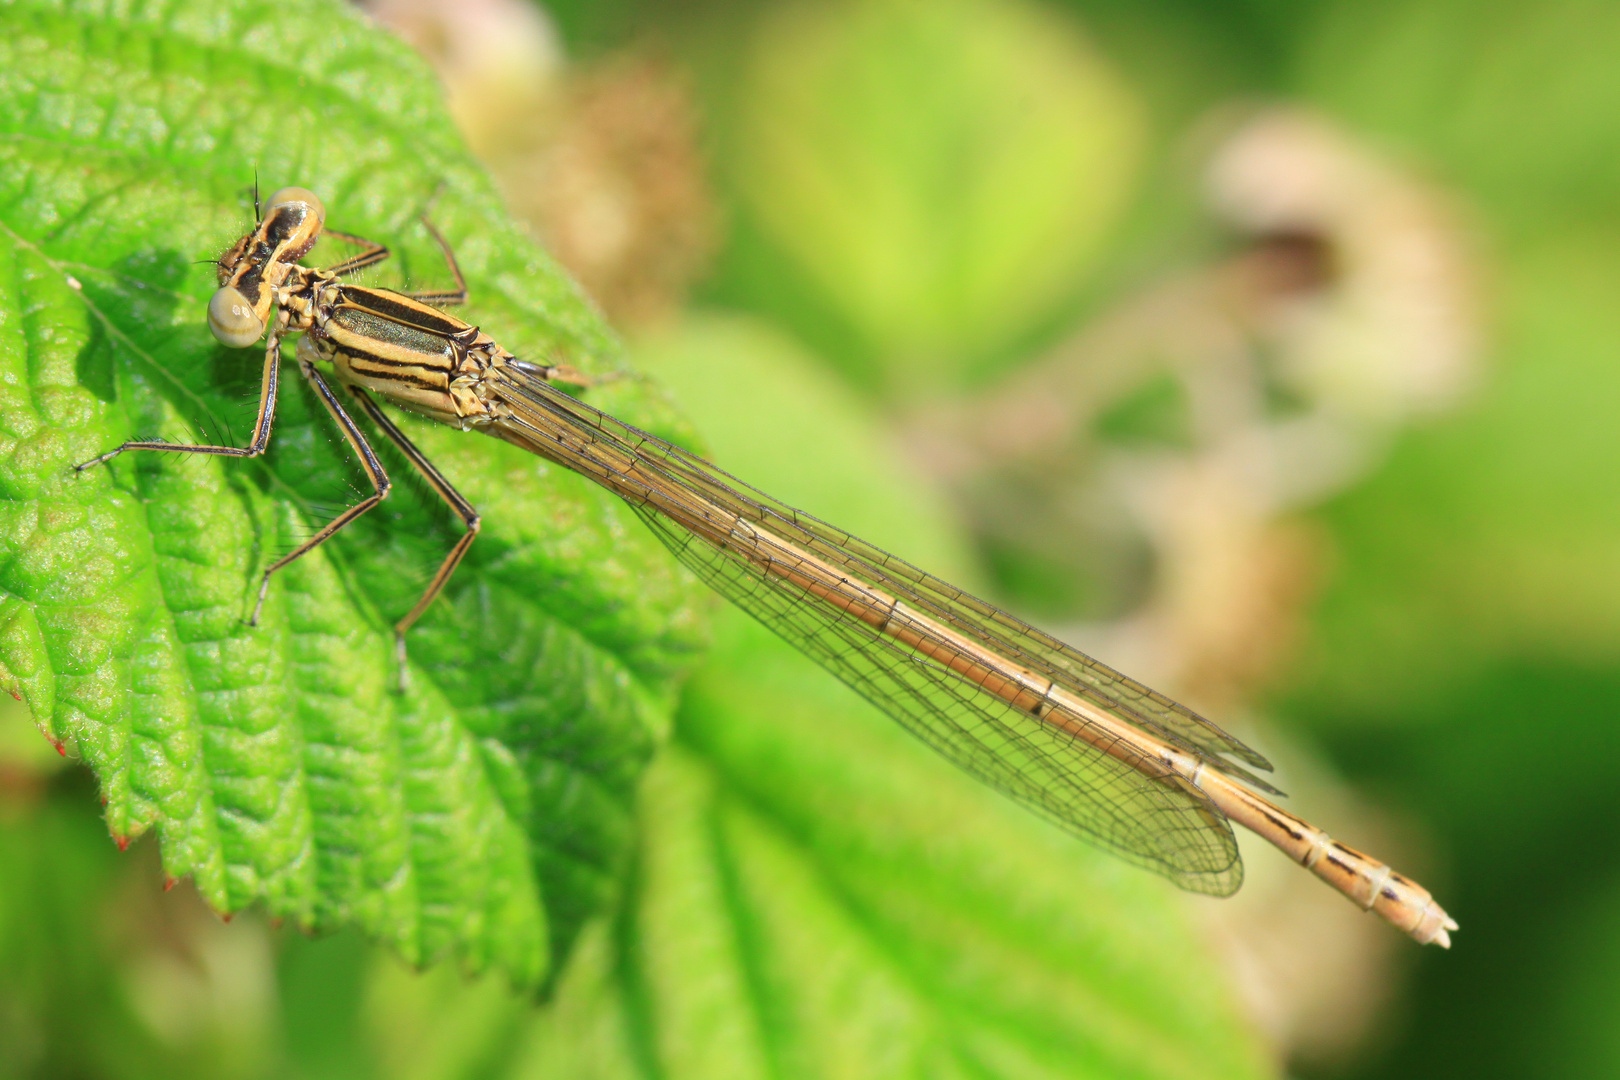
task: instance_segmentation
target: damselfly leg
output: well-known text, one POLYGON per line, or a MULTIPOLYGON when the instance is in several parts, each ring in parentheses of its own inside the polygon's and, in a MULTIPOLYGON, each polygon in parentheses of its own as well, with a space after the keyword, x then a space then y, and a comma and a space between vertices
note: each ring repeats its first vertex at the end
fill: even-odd
POLYGON ((321 272, 336 277, 342 277, 364 268, 372 266, 389 258, 391 253, 386 246, 354 235, 323 227, 321 234, 361 248, 360 252, 326 268, 321 272))
POLYGON ((456 286, 453 290, 405 292, 406 296, 425 304, 437 307, 456 306, 466 303, 469 295, 464 277, 450 245, 437 228, 424 216, 419 220, 439 246, 456 286))
POLYGON ((413 608, 394 627, 396 654, 402 687, 406 676, 406 635, 440 593, 459 565, 479 533, 482 519, 476 510, 361 388, 349 387, 357 403, 372 422, 396 447, 442 499, 461 519, 467 531, 453 546, 413 608))
POLYGON ((391 481, 368 441, 342 406, 333 390, 315 366, 307 360, 299 358, 300 371, 312 386, 323 405, 338 425, 348 443, 354 450, 374 490, 373 494, 350 506, 319 529, 313 536, 273 563, 262 572, 261 582, 253 612, 248 620, 249 626, 256 625, 264 604, 272 575, 318 546, 359 516, 373 507, 388 495, 392 485, 391 481))

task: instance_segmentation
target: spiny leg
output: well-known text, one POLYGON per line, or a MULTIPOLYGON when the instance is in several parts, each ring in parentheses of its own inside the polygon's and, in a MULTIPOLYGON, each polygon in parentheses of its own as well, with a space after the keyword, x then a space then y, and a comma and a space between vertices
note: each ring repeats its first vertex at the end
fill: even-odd
POLYGON ((479 533, 482 521, 476 510, 453 486, 362 389, 350 386, 350 391, 368 417, 394 444, 437 493, 463 521, 467 531, 453 546, 416 604, 395 626, 396 650, 402 691, 406 680, 406 634, 441 592, 479 533))
POLYGON ((453 290, 414 292, 404 294, 418 301, 436 306, 453 306, 465 303, 468 298, 468 289, 461 270, 450 246, 444 237, 425 215, 420 221, 440 247, 457 287, 453 290))
POLYGON ((159 441, 129 441, 95 458, 74 466, 76 473, 108 461, 126 451, 135 450, 156 450, 250 458, 259 456, 267 447, 274 419, 277 394, 282 330, 278 327, 269 334, 265 353, 258 413, 252 437, 246 447, 177 444, 159 441))
MULTIPOLYGON (((386 260, 391 254, 385 245, 354 235, 327 228, 322 234, 362 247, 361 252, 328 267, 323 271, 336 276, 344 276, 386 260)), ((452 306, 467 302, 467 289, 460 269, 447 242, 434 226, 424 217, 422 222, 441 248, 457 285, 456 290, 433 290, 421 292, 408 292, 404 294, 414 299, 437 306, 452 306)))
MULTIPOLYGON (((420 302, 439 306, 450 306, 465 303, 468 298, 468 290, 463 274, 448 242, 425 215, 420 221, 440 247, 457 286, 453 291, 414 292, 404 294, 420 302)), ((526 361, 514 361, 525 371, 547 380, 557 379, 587 388, 595 386, 611 377, 602 378, 589 376, 568 365, 541 365, 526 361)), ((476 330, 470 334, 470 338, 477 338, 476 330)))
POLYGON ((301 373, 315 388, 324 406, 338 424, 345 438, 358 455, 362 466, 374 488, 374 493, 348 508, 324 526, 308 540, 269 566, 263 573, 256 603, 248 625, 256 625, 266 598, 271 575, 311 551, 388 495, 392 483, 369 443, 319 372, 310 362, 301 358, 299 362, 301 373))
POLYGON ((329 267, 325 268, 324 272, 337 276, 344 276, 360 269, 374 265, 390 257, 390 251, 385 245, 360 237, 324 227, 323 234, 362 247, 362 251, 329 267))

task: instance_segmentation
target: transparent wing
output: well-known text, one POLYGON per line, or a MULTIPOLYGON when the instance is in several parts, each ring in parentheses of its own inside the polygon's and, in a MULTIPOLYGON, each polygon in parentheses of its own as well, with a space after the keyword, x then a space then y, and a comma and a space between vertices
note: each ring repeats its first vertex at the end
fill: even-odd
POLYGON ((693 491, 705 494, 736 515, 767 528, 831 561, 845 565, 947 623, 973 635, 1021 666, 1038 671, 1080 696, 1185 749, 1207 755, 1209 764, 1272 794, 1282 794, 1265 781, 1221 758, 1229 754, 1262 771, 1273 767, 1262 755, 1193 711, 996 607, 846 532, 779 501, 684 450, 608 416, 538 380, 522 380, 535 405, 544 400, 604 438, 616 439, 693 491))
POLYGON ((599 412, 510 366, 500 383, 510 415, 496 433, 596 480, 626 499, 675 555, 705 582, 817 661, 947 758, 1058 824, 1194 891, 1226 896, 1241 884, 1242 871, 1230 825, 1198 790, 1160 762, 1121 743, 1079 712, 1042 699, 1036 715, 1008 700, 1007 686, 1028 687, 1036 677, 1166 740, 1215 768, 1248 778, 1248 774, 1219 755, 1232 753, 1264 768, 1264 759, 1214 725, 1009 615, 835 528, 759 493, 693 455, 599 412), (909 608, 924 617, 909 621, 904 641, 885 627, 909 608))
POLYGON ((1156 761, 1138 756, 1133 766, 1033 718, 965 680, 937 660, 902 647, 876 633, 865 621, 786 586, 751 559, 737 557, 732 549, 713 546, 645 504, 636 510, 676 556, 712 587, 811 657, 952 762, 1050 819, 1194 891, 1228 895, 1241 883, 1241 867, 1228 823, 1197 793, 1156 761))

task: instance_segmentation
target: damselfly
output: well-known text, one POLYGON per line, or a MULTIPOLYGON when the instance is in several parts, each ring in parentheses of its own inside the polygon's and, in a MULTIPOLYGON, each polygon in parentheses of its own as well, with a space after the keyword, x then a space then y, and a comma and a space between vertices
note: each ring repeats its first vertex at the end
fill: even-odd
POLYGON ((209 326, 224 345, 246 348, 268 332, 257 421, 247 447, 129 442, 78 468, 143 448, 252 458, 265 450, 274 418, 282 338, 299 332, 298 366, 356 453, 375 490, 264 571, 251 623, 256 622, 271 576, 385 498, 391 484, 374 451, 321 370, 326 365, 365 417, 395 445, 467 526, 420 598, 394 629, 402 673, 407 632, 438 595, 478 533, 479 515, 387 416, 372 397, 465 430, 483 430, 581 474, 623 498, 681 561, 715 589, 810 656, 946 757, 1047 818, 1192 891, 1227 896, 1241 885, 1242 866, 1231 825, 1234 821, 1266 839, 1353 900, 1425 943, 1446 945, 1457 925, 1422 887, 1273 804, 1259 793, 1279 794, 1247 768, 1270 770, 1265 758, 1199 715, 1000 610, 846 533, 757 491, 685 450, 605 415, 558 389, 556 381, 587 385, 575 372, 518 359, 477 328, 438 309, 467 299, 464 280, 447 244, 431 226, 457 284, 453 291, 408 294, 351 284, 341 278, 388 257, 383 246, 325 229, 323 204, 309 191, 290 187, 273 194, 260 222, 219 261, 219 288, 209 304, 209 326), (298 264, 324 231, 360 246, 360 253, 321 271, 298 264))

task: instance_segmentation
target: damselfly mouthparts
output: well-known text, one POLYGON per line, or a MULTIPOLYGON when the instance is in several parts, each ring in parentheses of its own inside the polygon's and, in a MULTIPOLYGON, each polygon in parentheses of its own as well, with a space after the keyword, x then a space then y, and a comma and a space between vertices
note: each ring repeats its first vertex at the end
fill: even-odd
POLYGON ((1422 887, 1273 804, 1257 792, 1277 793, 1244 766, 1269 771, 1266 759, 1197 714, 998 609, 852 536, 753 489, 696 456, 591 408, 552 385, 557 380, 586 385, 571 371, 520 360, 477 328, 437 308, 466 300, 465 284, 448 246, 434 231, 457 283, 453 292, 406 294, 347 283, 341 277, 387 257, 385 247, 350 237, 361 253, 322 271, 299 265, 324 228, 324 208, 308 191, 291 187, 273 195, 261 221, 219 263, 219 289, 209 306, 209 326, 225 345, 248 346, 268 331, 258 420, 245 448, 128 442, 81 467, 139 448, 252 457, 264 451, 273 423, 281 339, 299 331, 298 366, 359 457, 375 491, 264 571, 258 606, 273 574, 386 497, 390 481, 363 434, 322 373, 322 365, 468 526, 417 603, 395 627, 402 672, 406 633, 443 587, 477 534, 478 514, 391 421, 372 397, 459 428, 484 430, 589 478, 626 500, 676 556, 711 586, 813 658, 956 764, 1052 820, 1193 891, 1227 896, 1241 885, 1242 867, 1231 823, 1253 830, 1353 900, 1422 941, 1446 946, 1457 925, 1422 887))

